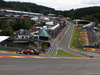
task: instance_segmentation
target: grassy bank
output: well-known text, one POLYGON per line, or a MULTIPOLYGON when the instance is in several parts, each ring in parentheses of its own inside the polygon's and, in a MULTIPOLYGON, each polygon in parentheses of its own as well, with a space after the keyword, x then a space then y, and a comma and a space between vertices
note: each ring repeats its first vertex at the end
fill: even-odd
POLYGON ((72 48, 74 38, 75 32, 76 31, 73 31, 72 38, 71 37, 70 47, 72 48))
POLYGON ((79 40, 80 38, 80 30, 74 30, 72 36, 70 44, 71 49, 73 45, 75 47, 79 47, 83 46, 83 42, 79 40))
POLYGON ((62 50, 58 50, 57 55, 64 56, 76 57, 80 57, 69 53, 62 50))

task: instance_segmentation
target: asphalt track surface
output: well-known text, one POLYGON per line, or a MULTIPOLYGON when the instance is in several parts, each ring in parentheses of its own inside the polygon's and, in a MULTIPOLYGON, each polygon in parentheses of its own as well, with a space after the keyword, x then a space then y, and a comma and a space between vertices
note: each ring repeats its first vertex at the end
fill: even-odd
POLYGON ((0 58, 0 75, 100 75, 100 59, 43 59, 37 58, 39 59, 31 58, 0 58))
POLYGON ((68 26, 66 26, 59 34, 56 38, 51 40, 51 44, 52 48, 51 49, 50 54, 57 54, 58 49, 59 47, 58 48, 58 43, 61 38, 66 30, 67 30, 68 26))
POLYGON ((74 27, 70 27, 63 39, 59 45, 59 47, 60 49, 75 55, 86 57, 88 57, 92 56, 98 58, 100 58, 100 53, 90 52, 82 51, 76 50, 72 50, 72 49, 68 47, 70 43, 72 34, 74 27))
POLYGON ((51 46, 52 44, 52 47, 50 53, 51 54, 57 54, 57 50, 60 49, 65 51, 74 55, 86 57, 90 57, 91 56, 100 58, 100 53, 90 52, 81 51, 77 50, 73 50, 67 46, 71 45, 70 44, 72 33, 74 29, 74 27, 72 26, 66 26, 61 33, 61 36, 60 34, 56 37, 57 38, 53 40, 51 46))
POLYGON ((62 58, 40 58, 43 57, 63 57, 61 56, 54 56, 48 55, 50 56, 44 55, 38 55, 40 56, 34 55, 36 56, 32 55, 23 55, 12 53, 0 53, 0 56, 18 56, 17 58, 0 58, 0 75, 100 75, 100 58, 84 58, 83 60, 83 57, 75 57, 77 58, 71 57, 66 57, 66 59, 62 58), (37 57, 39 58, 19 58, 19 56, 30 56, 37 57))

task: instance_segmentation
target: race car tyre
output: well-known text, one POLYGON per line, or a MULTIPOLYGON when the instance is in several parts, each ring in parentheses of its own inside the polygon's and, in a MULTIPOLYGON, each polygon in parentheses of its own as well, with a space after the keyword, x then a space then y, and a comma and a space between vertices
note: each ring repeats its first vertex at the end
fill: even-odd
POLYGON ((27 54, 28 54, 28 51, 25 51, 22 53, 27 54))
POLYGON ((19 52, 16 52, 16 54, 19 54, 19 52))
POLYGON ((33 54, 31 53, 27 53, 31 55, 33 54))
POLYGON ((39 55, 39 53, 34 53, 37 55, 39 55))

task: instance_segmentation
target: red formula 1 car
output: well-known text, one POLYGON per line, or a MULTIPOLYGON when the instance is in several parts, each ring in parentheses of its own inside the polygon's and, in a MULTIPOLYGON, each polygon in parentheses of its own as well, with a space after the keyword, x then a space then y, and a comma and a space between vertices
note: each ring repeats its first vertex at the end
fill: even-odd
POLYGON ((15 53, 22 54, 34 54, 35 56, 35 54, 38 55, 39 55, 39 50, 37 49, 30 49, 26 50, 20 50, 17 52, 15 53))

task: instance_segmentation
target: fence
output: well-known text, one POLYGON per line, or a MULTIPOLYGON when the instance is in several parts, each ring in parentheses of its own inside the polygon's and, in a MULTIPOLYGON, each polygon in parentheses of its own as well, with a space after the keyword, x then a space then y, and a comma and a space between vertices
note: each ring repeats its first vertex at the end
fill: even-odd
POLYGON ((26 49, 28 48, 22 48, 10 47, 0 46, 0 50, 5 50, 12 51, 16 51, 26 49))

